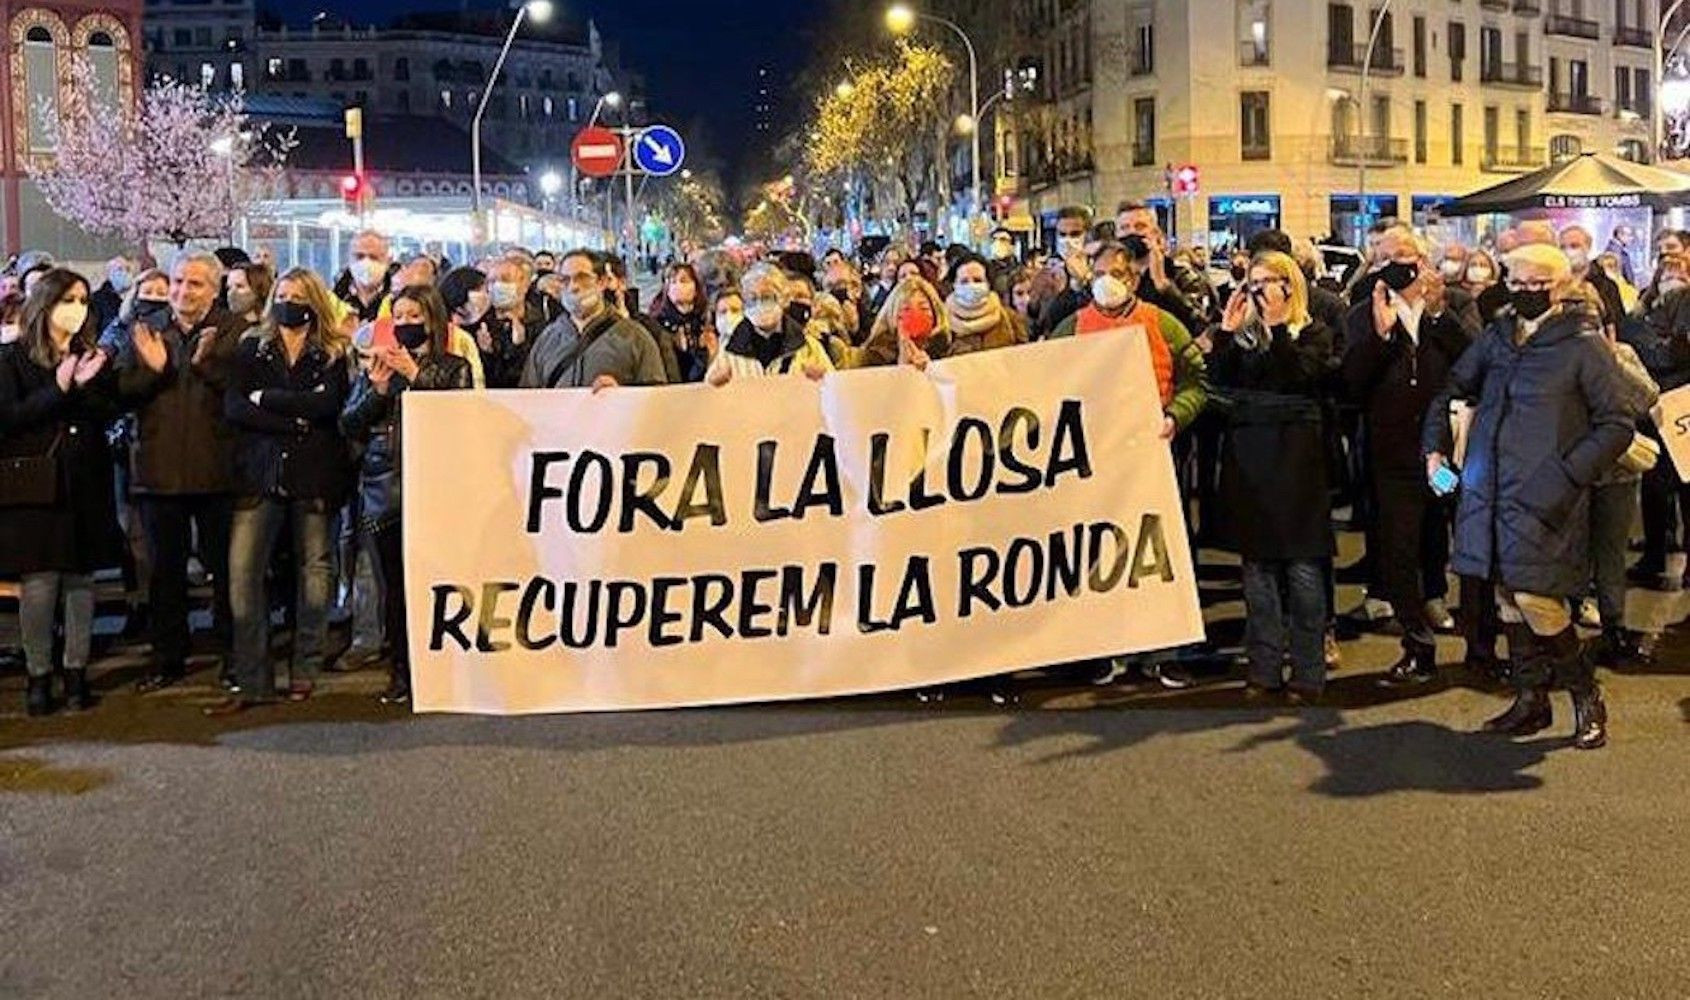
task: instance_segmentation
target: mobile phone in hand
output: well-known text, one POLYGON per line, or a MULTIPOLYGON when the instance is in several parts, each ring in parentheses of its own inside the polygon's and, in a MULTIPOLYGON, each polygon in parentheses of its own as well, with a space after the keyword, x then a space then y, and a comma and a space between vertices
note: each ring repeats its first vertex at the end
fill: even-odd
POLYGON ((1447 466, 1441 466, 1430 476, 1430 486, 1435 495, 1442 497, 1446 497, 1455 493, 1460 484, 1460 477, 1447 466))

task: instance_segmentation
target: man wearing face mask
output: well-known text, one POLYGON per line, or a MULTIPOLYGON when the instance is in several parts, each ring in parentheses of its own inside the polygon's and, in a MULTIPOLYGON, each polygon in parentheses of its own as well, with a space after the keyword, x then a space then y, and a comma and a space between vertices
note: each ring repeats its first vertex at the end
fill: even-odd
POLYGON ((590 388, 597 390, 623 385, 663 385, 668 381, 658 344, 645 328, 613 309, 604 297, 608 280, 603 264, 592 251, 578 249, 567 252, 559 262, 559 274, 564 281, 563 314, 539 335, 528 355, 520 382, 521 388, 590 388))
MULTIPOLYGON (((489 307, 477 327, 477 348, 490 379, 489 386, 496 388, 514 388, 519 380, 534 338, 550 323, 543 311, 533 302, 529 294, 529 274, 524 259, 507 255, 494 265, 488 281, 480 291, 484 292, 489 307)), ((465 305, 470 301, 466 293, 465 305)))
POLYGON ((1062 262, 1065 276, 1065 287, 1047 302, 1034 327, 1035 340, 1050 336, 1054 330, 1080 310, 1088 302, 1087 289, 1092 280, 1090 265, 1085 252, 1085 238, 1091 222, 1091 211, 1081 206, 1064 206, 1057 213, 1055 256, 1062 262))
POLYGON ((1367 541, 1376 575, 1403 631, 1403 654, 1384 679, 1391 685, 1425 683, 1437 675, 1434 624, 1448 617, 1441 604, 1447 548, 1447 532, 1426 479, 1419 437, 1428 408, 1447 383, 1450 369, 1468 346, 1469 338, 1450 314, 1431 315, 1426 298, 1426 256, 1423 244, 1407 226, 1398 225, 1380 234, 1377 245, 1381 265, 1365 299, 1352 306, 1346 317, 1346 350, 1341 367, 1351 398, 1362 408, 1367 442, 1365 475, 1375 499, 1376 519, 1367 541))
POLYGON ((106 281, 90 296, 89 303, 96 330, 103 331, 118 316, 124 297, 132 286, 135 269, 134 263, 125 256, 117 256, 108 261, 106 267, 106 281))
POLYGON ((391 249, 387 238, 372 230, 364 230, 354 236, 349 245, 350 263, 346 274, 337 282, 335 293, 348 307, 355 320, 349 325, 356 326, 378 319, 387 305, 389 290, 388 277, 392 262, 391 249))
MULTIPOLYGON (((1205 329, 1213 308, 1214 293, 1205 278, 1169 255, 1165 237, 1154 210, 1144 203, 1128 201, 1118 207, 1115 226, 1118 237, 1124 241, 1134 236, 1144 242, 1149 250, 1137 294, 1171 315, 1190 331, 1199 332, 1205 329)), ((1241 255, 1243 265, 1248 265, 1249 253, 1241 255)), ((1235 285, 1242 284, 1243 276, 1235 277, 1235 285)))
POLYGON ((1460 243, 1452 243, 1444 247, 1437 272, 1443 283, 1444 292, 1440 305, 1454 316, 1471 338, 1477 338, 1484 327, 1475 298, 1464 286, 1469 257, 1468 249, 1460 243))
POLYGON ((1573 225, 1564 228, 1559 235, 1559 244, 1575 277, 1590 285, 1601 299, 1603 324, 1612 338, 1624 319, 1626 312, 1619 288, 1594 262, 1592 252, 1593 238, 1582 226, 1573 225))

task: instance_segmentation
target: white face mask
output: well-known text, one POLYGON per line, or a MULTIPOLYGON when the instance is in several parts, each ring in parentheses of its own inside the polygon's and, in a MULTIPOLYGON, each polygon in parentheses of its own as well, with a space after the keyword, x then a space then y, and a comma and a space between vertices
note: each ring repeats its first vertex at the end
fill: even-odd
POLYGON ((17 324, 5 324, 0 326, 0 344, 12 343, 18 340, 21 335, 21 327, 17 324))
POLYGON ((1583 270, 1589 263, 1588 251, 1582 248, 1568 248, 1563 251, 1567 258, 1570 267, 1575 271, 1583 270))
POLYGON ((1663 295, 1677 290, 1686 287, 1686 282, 1679 279, 1664 279, 1659 283, 1658 288, 1659 292, 1663 295))
POLYGON ((1094 302, 1100 309, 1109 310, 1117 309, 1127 302, 1130 292, 1127 283, 1110 274, 1103 274, 1094 279, 1092 286, 1092 297, 1094 302))
POLYGON ((997 240, 992 242, 991 251, 993 259, 998 260, 1006 260, 1011 258, 1014 253, 1014 246, 1012 242, 1007 240, 997 240))
POLYGON ((1080 251, 1083 246, 1083 238, 1078 236, 1059 236, 1057 240, 1057 248, 1059 255, 1065 258, 1080 251))
POLYGON ((1440 273, 1445 279, 1450 281, 1457 280, 1463 272, 1463 264, 1460 260, 1452 259, 1446 259, 1440 265, 1440 273))
POLYGON ((497 309, 509 309, 517 305, 518 295, 518 289, 515 283, 499 281, 491 283, 490 288, 491 303, 497 309))
POLYGON ((50 322, 54 330, 62 334, 74 334, 82 329, 88 317, 89 308, 86 303, 61 302, 55 305, 50 314, 50 322))
POLYGON ((761 331, 772 332, 779 328, 785 311, 777 300, 773 302, 759 302, 748 309, 747 314, 754 326, 761 331))
POLYGON ((723 311, 716 314, 715 328, 718 335, 722 337, 730 337, 744 319, 743 313, 732 311, 723 311))
POLYGON ((1472 284, 1487 284, 1491 282, 1494 276, 1492 268, 1483 264, 1476 264, 1468 267, 1466 274, 1466 280, 1472 284))
POLYGON ((350 268, 354 280, 359 286, 368 288, 378 285, 386 274, 386 265, 379 261, 368 258, 358 258, 353 261, 350 268))
POLYGON ((977 308, 986 302, 990 290, 987 285, 981 283, 959 284, 952 290, 957 304, 965 308, 977 308))

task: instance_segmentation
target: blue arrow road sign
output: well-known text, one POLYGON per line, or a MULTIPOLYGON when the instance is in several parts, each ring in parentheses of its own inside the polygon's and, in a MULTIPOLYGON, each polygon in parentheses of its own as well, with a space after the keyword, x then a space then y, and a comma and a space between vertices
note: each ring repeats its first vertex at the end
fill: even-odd
POLYGON ((633 156, 636 166, 646 174, 661 177, 675 173, 681 167, 685 153, 684 143, 679 135, 673 128, 663 125, 654 125, 640 132, 634 146, 633 156))

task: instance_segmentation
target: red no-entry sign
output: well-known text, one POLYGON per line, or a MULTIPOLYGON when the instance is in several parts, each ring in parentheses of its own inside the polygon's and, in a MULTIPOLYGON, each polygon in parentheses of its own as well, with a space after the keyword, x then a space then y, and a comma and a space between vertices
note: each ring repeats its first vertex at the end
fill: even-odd
POLYGON ((571 152, 572 160, 581 173, 590 177, 607 177, 616 173, 622 163, 623 149, 621 141, 615 133, 605 128, 595 126, 582 129, 572 141, 571 152))

